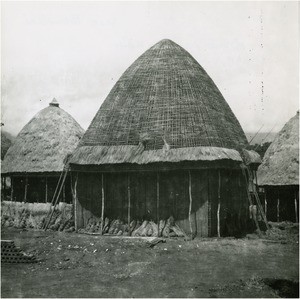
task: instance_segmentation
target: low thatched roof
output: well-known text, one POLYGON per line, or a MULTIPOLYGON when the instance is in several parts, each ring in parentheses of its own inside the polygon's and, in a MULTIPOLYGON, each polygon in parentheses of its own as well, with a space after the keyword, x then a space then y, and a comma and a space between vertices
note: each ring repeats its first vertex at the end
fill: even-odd
POLYGON ((265 153, 262 164, 258 169, 258 184, 262 186, 267 185, 277 186, 288 185, 299 185, 299 110, 296 115, 287 122, 283 128, 278 134, 273 142, 265 153))
POLYGON ((256 152, 253 150, 249 150, 243 149, 242 151, 242 155, 244 163, 248 166, 253 165, 259 166, 262 162, 261 156, 256 152))
POLYGON ((204 161, 227 160, 231 160, 239 162, 242 162, 241 156, 236 150, 213 147, 199 147, 179 148, 166 150, 162 149, 156 150, 150 150, 144 151, 142 146, 127 145, 123 146, 82 146, 75 152, 71 160, 79 161, 78 164, 85 165, 94 165, 117 164, 129 163, 144 164, 159 162, 170 162, 193 161, 204 161))
POLYGON ((6 154, 2 164, 2 173, 19 173, 60 172, 63 168, 64 160, 68 154, 72 153, 76 147, 84 132, 80 125, 66 112, 62 109, 54 102, 34 116, 24 128, 20 131, 13 144, 9 149, 6 154))
MULTIPOLYGON (((189 53, 177 44, 169 40, 162 40, 144 53, 128 68, 117 82, 103 103, 83 137, 71 160, 75 164, 96 164, 103 163, 102 152, 112 146, 115 153, 115 147, 132 146, 143 144, 144 152, 150 151, 142 157, 133 159, 137 161, 165 161, 165 156, 160 154, 163 148, 171 150, 170 154, 176 161, 181 159, 173 149, 184 149, 185 154, 182 159, 193 156, 187 152, 199 152, 198 161, 205 157, 210 160, 215 152, 214 159, 219 159, 219 152, 226 152, 220 149, 217 154, 213 148, 239 150, 247 145, 247 139, 238 121, 215 84, 205 71, 189 53), (202 155, 200 147, 204 147, 203 151, 207 152, 211 148, 210 155, 202 155)), ((119 161, 118 156, 113 155, 108 159, 112 164, 119 161)), ((227 160, 231 157, 225 155, 227 160)))

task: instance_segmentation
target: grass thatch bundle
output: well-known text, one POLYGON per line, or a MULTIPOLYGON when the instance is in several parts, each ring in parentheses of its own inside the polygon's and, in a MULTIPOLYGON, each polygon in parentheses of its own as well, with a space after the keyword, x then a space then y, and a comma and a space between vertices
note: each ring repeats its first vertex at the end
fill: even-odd
POLYGON ((72 156, 71 163, 76 162, 76 164, 89 165, 120 164, 126 163, 145 164, 157 162, 169 162, 192 161, 204 161, 227 160, 231 160, 241 162, 242 159, 238 151, 233 149, 220 148, 216 147, 192 147, 178 148, 167 150, 160 149, 156 150, 150 150, 144 151, 142 146, 122 145, 124 146, 82 146, 77 149, 72 156))
POLYGON ((64 160, 67 155, 73 152, 84 132, 80 126, 67 112, 55 105, 51 105, 42 110, 34 116, 24 128, 20 132, 14 141, 13 145, 9 148, 2 163, 2 173, 55 172, 59 172, 63 170, 64 160))
MULTIPOLYGON (((152 221, 144 220, 143 222, 132 220, 130 224, 124 223, 122 220, 116 219, 110 221, 107 217, 104 220, 103 234, 108 235, 124 236, 141 237, 156 237, 161 236, 166 238, 173 237, 182 237, 186 235, 176 224, 172 216, 167 219, 159 221, 159 225, 152 221)), ((101 218, 98 218, 94 216, 91 216, 87 223, 86 227, 79 229, 79 232, 96 233, 101 233, 102 222, 101 218)))
MULTIPOLYGON (((1 225, 19 228, 38 229, 42 229, 43 225, 46 220, 47 215, 50 209, 53 208, 50 203, 27 203, 17 202, 3 201, 1 204, 1 225)), ((73 210, 73 205, 68 204, 64 203, 60 203, 56 208, 53 214, 49 227, 50 229, 62 231, 74 227, 73 210)))
POLYGON ((299 185, 299 110, 296 115, 288 121, 269 147, 265 154, 261 165, 258 169, 258 184, 262 186, 271 185, 275 186, 288 185, 299 185))
POLYGON ((142 164, 154 162, 176 162, 186 160, 214 160, 223 159, 242 160, 237 151, 228 151, 223 149, 239 150, 247 146, 247 139, 238 121, 215 84, 198 62, 184 49, 170 40, 162 40, 139 57, 124 73, 115 85, 103 103, 83 137, 73 155, 70 163, 91 165, 123 163, 135 163, 142 164))

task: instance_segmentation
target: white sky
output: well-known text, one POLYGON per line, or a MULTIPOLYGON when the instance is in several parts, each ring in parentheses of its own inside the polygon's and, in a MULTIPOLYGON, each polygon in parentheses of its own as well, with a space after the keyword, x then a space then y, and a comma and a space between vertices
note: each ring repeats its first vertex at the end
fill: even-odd
POLYGON ((299 106, 298 97, 299 70, 298 57, 298 2, 292 2, 2 2, 1 32, 2 96, 1 114, 6 130, 16 135, 32 117, 55 97, 60 102, 60 106, 69 113, 86 129, 105 98, 117 80, 136 58, 158 41, 164 38, 169 38, 183 47, 202 65, 214 81, 237 117, 246 132, 256 131, 264 124, 262 131, 268 132, 275 125, 273 131, 279 131, 287 120, 295 114, 299 106))

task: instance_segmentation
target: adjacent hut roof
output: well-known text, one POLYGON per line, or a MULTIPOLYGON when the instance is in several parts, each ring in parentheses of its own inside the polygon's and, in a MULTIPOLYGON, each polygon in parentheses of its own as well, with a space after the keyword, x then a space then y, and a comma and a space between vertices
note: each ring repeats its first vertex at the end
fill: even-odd
POLYGON ((65 157, 75 149, 84 132, 80 125, 76 122, 72 116, 59 107, 56 100, 46 108, 38 112, 20 132, 6 154, 2 164, 2 173, 21 173, 58 172, 62 171, 65 157))
POLYGON ((1 160, 3 160, 6 153, 9 148, 10 147, 12 143, 12 139, 10 135, 6 132, 2 130, 1 131, 1 160))
POLYGON ((261 165, 258 169, 258 184, 262 186, 267 185, 279 186, 286 185, 299 185, 299 110, 296 115, 288 121, 269 147, 265 154, 261 165))
POLYGON ((242 160, 237 150, 247 146, 247 141, 245 135, 238 121, 215 84, 198 62, 184 49, 170 40, 162 40, 144 53, 128 68, 117 82, 101 106, 83 137, 71 160, 75 164, 137 163, 142 164, 154 162, 193 160, 212 160, 223 159, 242 160), (139 144, 144 147, 141 152, 139 144))

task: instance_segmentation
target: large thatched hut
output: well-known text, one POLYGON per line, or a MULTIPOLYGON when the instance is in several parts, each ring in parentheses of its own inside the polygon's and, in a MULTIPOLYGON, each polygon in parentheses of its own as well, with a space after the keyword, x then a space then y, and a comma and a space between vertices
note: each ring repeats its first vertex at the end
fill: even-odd
POLYGON ((298 222, 299 192, 299 110, 296 115, 289 120, 278 134, 266 152, 263 159, 262 163, 259 167, 257 173, 259 186, 263 187, 264 192, 266 212, 268 220, 273 221, 294 221, 298 222))
MULTIPOLYGON (((11 191, 10 198, 14 201, 37 202, 51 202, 59 178, 63 170, 66 157, 75 149, 84 132, 80 125, 76 122, 72 116, 59 107, 58 102, 54 99, 47 108, 40 111, 28 122, 20 132, 7 152, 1 166, 1 176, 6 176, 11 178, 11 191)), ((60 200, 69 203, 72 201, 72 197, 70 185, 70 176, 67 177, 62 191, 60 200)))
POLYGON ((187 233, 209 236, 221 235, 227 235, 242 231, 245 227, 248 215, 247 185, 240 166, 243 161, 240 153, 247 145, 246 137, 238 121, 215 84, 205 71, 189 53, 171 40, 162 40, 153 46, 143 54, 128 68, 117 82, 103 103, 70 159, 76 202, 75 216, 77 229, 87 226, 91 218, 105 219, 102 224, 103 232, 107 232, 108 224, 117 219, 118 227, 110 232, 128 235, 133 228, 143 221, 166 225, 165 220, 174 218, 176 225, 187 233))

